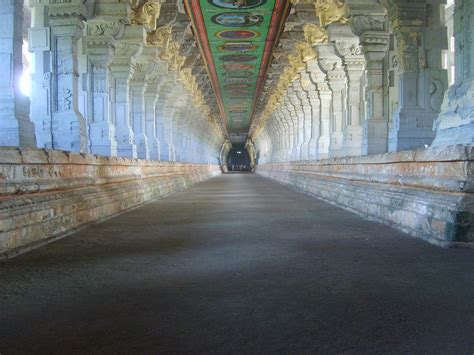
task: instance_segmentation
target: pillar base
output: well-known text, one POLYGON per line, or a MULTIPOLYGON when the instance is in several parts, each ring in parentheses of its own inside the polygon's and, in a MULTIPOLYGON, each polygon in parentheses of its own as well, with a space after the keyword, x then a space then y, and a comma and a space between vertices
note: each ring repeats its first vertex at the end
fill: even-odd
POLYGON ((309 153, 309 160, 314 160, 318 159, 318 143, 317 139, 313 138, 312 138, 309 143, 309 149, 308 147, 309 153))
POLYGON ((18 120, 14 118, 10 119, 0 118, 0 146, 6 146, 27 147, 36 148, 36 145, 34 135, 35 128, 33 123, 28 121, 22 120, 18 120))
POLYGON ((364 121, 363 126, 363 155, 383 153, 387 152, 387 146, 388 122, 383 118, 375 118, 364 121))
POLYGON ((343 135, 342 131, 337 133, 332 133, 331 136, 331 143, 329 149, 329 157, 333 158, 334 157, 341 157, 343 154, 343 135))
POLYGON ((123 143, 117 144, 117 148, 118 156, 123 157, 133 158, 137 158, 137 148, 135 144, 123 143))
POLYGON ((154 138, 150 139, 149 140, 149 148, 150 146, 149 155, 149 159, 152 160, 160 160, 160 144, 158 139, 154 138))
POLYGON ((142 134, 138 135, 135 135, 135 139, 137 148, 137 157, 141 159, 150 159, 148 141, 146 136, 142 134))
POLYGON ((94 154, 104 156, 117 156, 117 143, 115 139, 115 127, 109 123, 105 122, 98 123, 91 123, 90 127, 91 153, 94 154))
POLYGON ((363 151, 362 146, 363 134, 363 130, 362 126, 347 126, 344 135, 343 152, 343 156, 361 156, 363 151))
POLYGON ((65 112, 54 113, 52 119, 52 141, 54 149, 76 152, 87 153, 88 151, 88 142, 86 134, 86 124, 85 119, 79 111, 67 111, 65 112))
POLYGON ((165 143, 164 145, 163 143, 162 149, 160 153, 160 160, 165 161, 175 161, 174 146, 171 144, 165 143))
POLYGON ((436 116, 435 113, 424 112, 417 110, 408 111, 403 110, 402 112, 395 112, 389 134, 388 147, 388 151, 391 152, 423 148, 431 144, 435 136, 435 133, 432 128, 434 120, 436 116))
POLYGON ((330 137, 320 137, 318 140, 318 159, 324 159, 328 158, 329 154, 330 137))
POLYGON ((301 145, 300 152, 300 160, 309 160, 309 143, 304 143, 301 145))

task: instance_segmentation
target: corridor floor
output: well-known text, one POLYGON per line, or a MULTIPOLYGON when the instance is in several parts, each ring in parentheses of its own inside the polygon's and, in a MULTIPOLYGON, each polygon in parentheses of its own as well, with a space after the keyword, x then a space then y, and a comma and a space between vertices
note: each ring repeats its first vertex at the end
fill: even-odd
POLYGON ((40 353, 59 354, 87 353, 128 354, 179 353, 347 353, 409 353, 472 354, 474 350, 474 250, 438 248, 382 225, 365 221, 355 215, 252 174, 227 174, 205 182, 84 230, 74 235, 0 264, 0 354, 40 353))

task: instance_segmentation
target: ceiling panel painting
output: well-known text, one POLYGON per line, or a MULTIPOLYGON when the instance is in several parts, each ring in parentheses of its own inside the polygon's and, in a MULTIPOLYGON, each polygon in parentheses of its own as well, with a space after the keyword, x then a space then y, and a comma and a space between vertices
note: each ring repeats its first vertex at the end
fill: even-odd
POLYGON ((280 33, 288 11, 289 1, 285 0, 185 0, 187 10, 190 16, 199 45, 205 59, 207 67, 222 115, 226 118, 228 132, 247 132, 255 109, 256 99, 260 94, 273 49, 280 33))

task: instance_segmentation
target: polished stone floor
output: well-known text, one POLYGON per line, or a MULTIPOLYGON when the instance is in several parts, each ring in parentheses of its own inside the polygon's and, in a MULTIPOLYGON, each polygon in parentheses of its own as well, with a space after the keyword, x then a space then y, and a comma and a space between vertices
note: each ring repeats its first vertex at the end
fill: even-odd
POLYGON ((364 353, 472 354, 474 350, 474 249, 442 249, 412 238, 385 226, 365 221, 355 215, 252 174, 226 174, 84 230, 74 235, 0 264, 0 353, 4 355, 26 353, 72 354, 237 353, 364 353))

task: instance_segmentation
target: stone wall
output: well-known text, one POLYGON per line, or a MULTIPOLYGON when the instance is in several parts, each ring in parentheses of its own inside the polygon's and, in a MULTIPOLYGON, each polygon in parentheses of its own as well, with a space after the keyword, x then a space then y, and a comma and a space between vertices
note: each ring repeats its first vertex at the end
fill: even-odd
POLYGON ((192 164, 109 157, 72 153, 54 150, 6 148, 0 148, 0 256, 10 256, 27 249, 72 232, 90 223, 98 221, 209 178, 220 173, 219 165, 192 164))
POLYGON ((457 146, 407 151, 366 156, 328 159, 328 160, 264 164, 258 166, 257 173, 322 199, 338 206, 352 211, 366 218, 388 224, 412 235, 443 246, 474 243, 474 231, 472 227, 474 220, 474 209, 473 198, 474 184, 473 180, 474 166, 473 162, 474 150, 472 146, 457 146))

